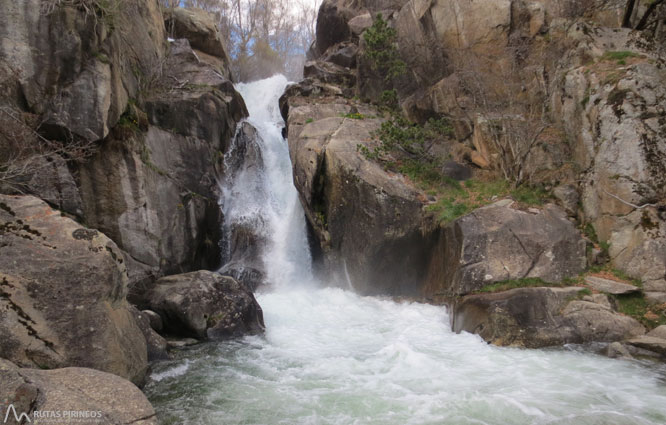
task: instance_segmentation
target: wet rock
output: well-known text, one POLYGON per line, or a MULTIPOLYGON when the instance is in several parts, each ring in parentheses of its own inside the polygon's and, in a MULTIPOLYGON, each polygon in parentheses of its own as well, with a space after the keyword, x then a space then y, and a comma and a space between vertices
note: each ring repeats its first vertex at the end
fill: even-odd
POLYGON ((33 197, 19 197, 0 195, 0 313, 0 338, 4 341, 0 347, 0 357, 8 359, 22 367, 53 368, 72 366, 89 367, 113 373, 136 382, 142 381, 147 365, 146 341, 125 298, 127 291, 127 277, 123 256, 115 243, 98 231, 85 228, 48 207, 44 202, 33 197))
POLYGON ((153 311, 149 310, 142 310, 141 313, 148 318, 150 326, 154 331, 159 333, 163 331, 163 323, 162 318, 158 314, 153 311))
POLYGON ((180 349, 198 344, 201 342, 196 339, 192 338, 174 339, 176 338, 167 338, 168 349, 180 349))
POLYGON ((633 359, 629 349, 623 344, 619 342, 610 343, 606 349, 605 355, 611 358, 633 359))
MULTIPOLYGON (((159 360, 169 359, 167 351, 167 341, 157 333, 151 326, 152 321, 149 315, 139 311, 135 307, 131 307, 131 311, 134 316, 139 327, 145 338, 147 347, 147 358, 149 362, 159 360)), ((151 312, 154 316, 157 313, 151 312)))
POLYGON ((574 276, 584 270, 586 264, 585 243, 580 234, 561 209, 554 205, 546 205, 544 209, 527 212, 512 208, 512 200, 503 200, 476 210, 446 226, 440 233, 437 250, 432 256, 428 281, 425 292, 431 294, 464 295, 499 281, 528 278, 539 278, 547 282, 559 282, 568 277, 574 276))
POLYGON ((478 334, 486 341, 500 346, 522 346, 531 348, 596 341, 609 342, 620 341, 646 333, 644 327, 632 318, 618 314, 601 304, 577 300, 578 293, 583 288, 522 288, 490 294, 468 295, 453 306, 453 331, 458 332, 465 331, 478 334))
POLYGON ((634 293, 640 291, 640 288, 636 287, 636 286, 607 279, 595 276, 585 276, 585 283, 592 288, 600 292, 603 292, 615 295, 622 295, 634 293))
POLYGON ((666 356, 666 339, 647 335, 643 335, 636 338, 629 339, 627 343, 637 347, 645 349, 659 354, 662 356, 666 356))
POLYGON ((181 336, 192 337, 199 339, 232 337, 263 332, 264 326, 261 308, 250 291, 232 278, 208 271, 199 271, 164 277, 158 280, 155 286, 148 295, 148 301, 151 309, 163 317, 165 333, 181 336))
MULTIPOLYGON (((13 404, 18 414, 25 413, 32 418, 33 411, 81 412, 82 417, 58 418, 58 423, 94 423, 156 425, 158 422, 153 408, 143 393, 132 383, 112 374, 85 368, 67 368, 51 370, 41 370, 20 368, 10 362, 0 359, 0 398, 8 403, 13 404)), ((18 425, 10 414, 8 423, 18 425)), ((42 420, 34 419, 36 424, 42 420)))

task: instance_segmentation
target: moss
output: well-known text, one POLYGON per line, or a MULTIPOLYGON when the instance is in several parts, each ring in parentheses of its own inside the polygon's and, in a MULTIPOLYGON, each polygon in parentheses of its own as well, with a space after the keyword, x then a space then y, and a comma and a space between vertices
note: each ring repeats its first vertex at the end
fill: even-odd
POLYGON ((314 122, 314 119, 313 118, 309 118, 304 122, 307 124, 314 122))

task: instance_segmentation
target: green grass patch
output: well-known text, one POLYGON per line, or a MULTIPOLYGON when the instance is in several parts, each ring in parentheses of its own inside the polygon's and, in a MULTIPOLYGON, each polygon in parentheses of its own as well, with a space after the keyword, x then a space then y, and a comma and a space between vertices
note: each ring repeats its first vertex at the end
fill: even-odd
POLYGON ((479 290, 480 293, 491 293, 505 291, 519 288, 542 287, 557 287, 574 286, 566 282, 558 283, 548 283, 539 278, 524 278, 518 279, 507 280, 488 285, 479 290))
POLYGON ((615 61, 620 62, 625 62, 622 64, 626 64, 626 59, 630 58, 639 57, 643 56, 635 52, 627 51, 607 51, 601 58, 601 60, 615 61))
POLYGON ((346 118, 359 120, 363 120, 366 118, 363 114, 357 112, 353 113, 341 114, 342 117, 346 118))
POLYGON ((313 118, 309 118, 304 122, 307 124, 314 122, 314 119, 313 118))
POLYGON ((541 188, 527 185, 522 185, 517 188, 511 191, 511 195, 513 199, 520 203, 532 206, 538 206, 543 205, 544 202, 549 199, 550 195, 548 192, 541 188))
POLYGON ((666 304, 656 305, 650 305, 642 294, 633 294, 629 295, 620 295, 614 296, 618 307, 618 311, 637 320, 647 328, 652 329, 661 325, 666 325, 666 304))

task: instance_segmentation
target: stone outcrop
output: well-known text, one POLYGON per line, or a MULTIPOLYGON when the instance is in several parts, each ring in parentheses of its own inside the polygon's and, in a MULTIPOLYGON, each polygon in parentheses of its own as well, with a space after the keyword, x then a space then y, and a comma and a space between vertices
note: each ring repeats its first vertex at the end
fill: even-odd
POLYGON ((554 112, 562 121, 574 143, 574 160, 584 172, 583 177, 581 202, 585 219, 593 225, 599 239, 610 244, 609 254, 614 265, 632 277, 644 280, 648 291, 661 292, 666 288, 666 217, 664 213, 666 162, 666 123, 663 118, 666 107, 666 73, 653 51, 643 48, 641 40, 627 30, 607 31, 582 25, 572 30, 571 36, 580 39, 581 49, 595 61, 574 68, 564 74, 560 90, 553 97, 554 112), (626 59, 615 59, 606 52, 612 51, 625 52, 626 59))
POLYGON ((165 333, 183 337, 191 336, 200 339, 233 337, 263 332, 264 327, 262 310, 250 290, 230 277, 207 271, 198 271, 179 275, 174 275, 160 278, 147 296, 148 307, 162 316, 165 333))
MULTIPOLYGON (((482 2, 467 0, 434 0, 358 1, 326 0, 321 9, 316 54, 311 59, 335 63, 333 52, 357 45, 355 86, 345 89, 365 99, 378 100, 382 90, 396 87, 401 108, 409 118, 421 122, 433 116, 445 116, 452 121, 456 138, 465 145, 463 159, 482 169, 499 169, 498 154, 492 144, 486 127, 504 125, 474 99, 506 87, 503 71, 521 69, 521 75, 535 76, 521 80, 519 102, 534 97, 549 105, 551 121, 535 141, 524 161, 524 175, 530 179, 558 189, 554 193, 569 215, 593 226, 600 241, 610 245, 609 253, 613 266, 644 282, 648 297, 656 302, 666 299, 665 252, 666 219, 664 212, 665 138, 663 117, 666 106, 663 48, 658 41, 647 40, 638 32, 620 28, 625 3, 621 1, 567 3, 545 0, 497 0, 482 2), (406 74, 384 83, 366 60, 363 34, 379 12, 397 32, 396 44, 401 58, 406 64, 406 74), (475 78, 487 81, 479 87, 474 86, 475 78), (334 24, 343 29, 335 34, 331 31, 334 24)), ((320 71, 332 66, 318 64, 312 67, 312 76, 324 81, 320 71)), ((519 122, 529 119, 522 113, 510 119, 519 122)))
POLYGON ((76 2, 43 2, 30 0, 19 5, 15 2, 1 2, 0 33, 0 81, 7 94, 0 102, 14 117, 30 116, 33 121, 41 123, 37 129, 44 138, 86 146, 92 157, 56 153, 42 160, 45 164, 21 179, 22 191, 34 194, 109 236, 122 249, 128 269, 133 298, 141 298, 142 287, 161 275, 219 266, 222 218, 218 204, 219 192, 217 185, 223 155, 235 133, 236 123, 247 115, 245 105, 229 78, 229 59, 211 16, 202 11, 172 10, 166 18, 172 36, 180 39, 168 41, 164 17, 156 0, 111 2, 104 6, 77 7, 76 2))
POLYGON ((219 266, 222 219, 218 203, 219 191, 217 180, 223 155, 235 131, 236 122, 247 114, 243 101, 229 80, 198 59, 186 39, 172 42, 163 78, 154 91, 144 100, 145 114, 137 107, 129 110, 127 127, 119 129, 103 143, 98 154, 81 166, 81 191, 86 221, 92 227, 98 228, 118 243, 135 262, 135 266, 157 275, 182 272, 200 268, 214 268, 219 266))
POLYGON ((496 345, 534 348, 573 343, 583 343, 595 341, 606 342, 620 341, 645 334, 645 328, 634 319, 617 313, 605 302, 597 302, 592 298, 588 301, 578 299, 581 288, 522 288, 496 293, 470 295, 463 298, 454 305, 452 315, 452 327, 455 332, 465 331, 478 334, 485 340, 496 345))
POLYGON ((52 370, 41 370, 20 368, 5 360, 0 359, 0 397, 4 402, 0 408, 0 413, 4 419, 9 405, 13 405, 19 418, 23 412, 31 419, 17 421, 11 411, 5 423, 14 425, 31 422, 40 423, 56 420, 62 424, 86 423, 156 425, 158 422, 153 408, 141 391, 130 382, 111 374, 84 368, 67 368, 52 370), (34 416, 36 412, 60 412, 61 418, 34 416), (63 417, 67 411, 69 416, 63 417))
POLYGON ((586 268, 585 243, 579 232, 559 207, 548 205, 543 210, 535 209, 524 211, 512 207, 513 200, 502 200, 488 206, 478 209, 443 228, 431 260, 427 285, 425 289, 426 295, 452 296, 465 295, 497 282, 527 278, 539 278, 546 282, 555 283, 576 275, 586 268))
POLYGON ((16 102, 23 103, 26 109, 41 116, 43 122, 42 129, 49 137, 65 139, 70 136, 91 141, 99 140, 107 136, 123 114, 129 99, 136 97, 142 83, 158 70, 166 52, 166 40, 163 20, 156 0, 145 1, 133 0, 109 3, 105 11, 94 7, 77 8, 74 4, 33 0, 19 2, 4 0, 0 4, 0 61, 8 65, 7 75, 0 76, 16 80, 20 95, 16 102))
POLYGON ((299 86, 289 88, 282 102, 282 112, 286 115, 290 153, 294 170, 294 182, 299 193, 314 239, 314 256, 331 282, 367 294, 417 294, 423 280, 430 248, 433 246, 435 225, 423 210, 423 194, 402 176, 385 171, 379 164, 366 158, 358 152, 357 145, 368 143, 382 122, 376 109, 368 105, 346 99, 333 86, 326 96, 327 83, 306 81, 299 86))
POLYGON ((167 30, 174 39, 187 39, 190 43, 196 54, 199 59, 216 68, 216 70, 222 73, 225 78, 231 79, 231 74, 229 70, 230 60, 225 44, 211 15, 203 10, 194 8, 188 9, 176 8, 174 9, 168 9, 165 13, 165 25, 167 30))
POLYGON ((0 348, 0 357, 8 359, 22 367, 55 368, 70 366, 88 367, 113 373, 136 382, 141 382, 147 367, 146 341, 126 300, 127 282, 126 266, 121 252, 114 242, 97 230, 86 228, 48 207, 44 202, 33 197, 19 197, 0 195, 0 338, 3 342, 0 348))

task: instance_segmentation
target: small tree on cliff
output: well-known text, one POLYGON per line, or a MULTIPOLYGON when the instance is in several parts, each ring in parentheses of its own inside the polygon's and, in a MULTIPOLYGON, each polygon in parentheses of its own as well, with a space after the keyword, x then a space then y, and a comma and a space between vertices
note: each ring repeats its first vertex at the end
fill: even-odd
POLYGON ((373 24, 364 34, 364 40, 366 44, 365 56, 371 61, 373 70, 377 71, 384 79, 386 82, 405 73, 406 69, 406 63, 400 59, 398 50, 395 43, 397 36, 396 30, 388 26, 388 24, 383 18, 381 14, 378 14, 373 24))

